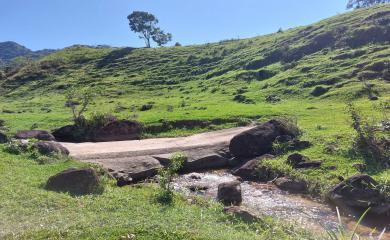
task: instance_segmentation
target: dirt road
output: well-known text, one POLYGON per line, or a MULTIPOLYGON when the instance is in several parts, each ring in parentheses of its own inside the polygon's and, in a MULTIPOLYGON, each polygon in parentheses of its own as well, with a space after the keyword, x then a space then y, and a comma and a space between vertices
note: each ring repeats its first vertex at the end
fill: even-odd
POLYGON ((169 152, 182 151, 198 148, 220 146, 227 146, 232 138, 236 135, 253 127, 254 126, 248 127, 241 127, 198 134, 186 137, 170 138, 163 138, 128 141, 111 142, 91 143, 62 143, 70 152, 71 156, 77 159, 84 160, 92 159, 119 158, 137 156, 142 156, 154 154, 171 153, 169 152))

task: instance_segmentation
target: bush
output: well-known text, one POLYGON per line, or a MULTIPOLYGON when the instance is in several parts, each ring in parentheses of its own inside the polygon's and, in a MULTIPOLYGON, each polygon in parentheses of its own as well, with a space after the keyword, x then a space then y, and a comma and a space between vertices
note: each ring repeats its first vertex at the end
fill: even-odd
POLYGON ((330 89, 322 86, 316 86, 311 93, 311 95, 317 97, 322 95, 328 92, 329 90, 330 89))
POLYGON ((159 203, 166 204, 171 204, 173 201, 173 190, 171 184, 172 178, 173 180, 174 175, 178 173, 182 167, 187 158, 184 154, 180 153, 176 153, 170 158, 171 162, 169 166, 160 170, 159 173, 159 177, 158 179, 160 187, 160 191, 157 195, 157 200, 159 203))
POLYGON ((76 88, 72 88, 67 92, 66 97, 65 107, 67 107, 71 109, 72 115, 73 120, 76 126, 83 125, 85 120, 84 114, 87 110, 89 105, 94 103, 95 98, 97 94, 90 89, 78 90, 74 89, 76 88))
POLYGON ((141 106, 140 111, 147 111, 152 109, 153 108, 153 104, 145 104, 141 106))
POLYGON ((239 94, 238 94, 234 96, 233 101, 240 102, 238 103, 250 104, 254 104, 255 102, 251 99, 250 99, 243 95, 239 94))
MULTIPOLYGON (((357 135, 354 144, 354 148, 357 152, 362 154, 367 162, 376 164, 382 167, 386 168, 390 167, 390 157, 389 140, 384 137, 380 137, 383 131, 378 126, 377 121, 370 121, 361 114, 355 107, 352 103, 348 103, 348 111, 351 117, 352 121, 352 128, 356 131, 357 135)), ((386 122, 390 120, 381 120, 386 122)))
POLYGON ((31 143, 18 140, 12 140, 5 144, 5 146, 4 150, 9 153, 12 154, 19 155, 27 152, 31 150, 32 149, 32 145, 31 143))

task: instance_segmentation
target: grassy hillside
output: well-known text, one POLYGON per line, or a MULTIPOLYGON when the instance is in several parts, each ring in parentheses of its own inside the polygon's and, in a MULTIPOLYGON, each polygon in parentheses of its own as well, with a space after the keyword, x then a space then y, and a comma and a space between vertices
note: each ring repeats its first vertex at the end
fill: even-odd
MULTIPOLYGON (((365 162, 365 157, 351 153, 352 144, 355 136, 346 108, 346 103, 351 101, 366 115, 373 119, 387 113, 390 108, 378 112, 377 107, 381 103, 388 106, 390 99, 390 71, 389 67, 390 51, 390 4, 359 10, 337 16, 306 27, 301 27, 251 39, 223 41, 204 45, 150 49, 74 47, 65 49, 17 69, 11 69, 0 74, 0 119, 4 119, 11 133, 19 129, 28 129, 32 126, 42 129, 53 129, 70 123, 70 112, 64 106, 66 92, 70 88, 97 90, 102 91, 95 104, 90 106, 88 114, 95 112, 111 112, 122 118, 136 118, 144 123, 150 131, 144 136, 175 136, 243 124, 249 119, 263 121, 276 116, 286 115, 296 117, 304 132, 302 138, 312 142, 314 146, 301 152, 315 160, 321 160, 325 163, 320 169, 297 171, 285 164, 286 154, 267 164, 271 167, 309 181, 312 188, 321 192, 339 181, 338 176, 347 177, 358 172, 352 164, 365 162), (187 126, 185 120, 196 120, 192 127, 187 126), (152 109, 141 111, 142 105, 151 105, 152 109), (162 128, 164 122, 168 122, 171 128, 162 128), (370 97, 379 97, 378 101, 371 101, 370 97)), ((38 198, 47 197, 56 204, 40 203, 60 216, 65 216, 69 219, 79 219, 78 206, 83 206, 82 214, 91 214, 97 208, 105 213, 107 205, 99 205, 112 197, 123 203, 122 195, 132 195, 135 199, 126 199, 128 205, 151 194, 154 189, 119 189, 111 187, 103 197, 78 199, 50 194, 38 188, 50 174, 66 167, 68 163, 41 167, 22 159, 4 155, 0 167, 12 173, 13 179, 9 184, 15 184, 26 174, 32 178, 24 187, 34 189, 32 195, 38 198), (31 172, 25 173, 26 168, 31 172)), ((122 221, 118 228, 100 228, 100 220, 113 226, 119 226, 111 217, 100 214, 93 223, 76 221, 83 231, 90 229, 91 234, 107 232, 123 235, 130 228, 148 238, 145 228, 157 227, 156 233, 167 233, 167 227, 154 222, 145 224, 122 221)), ((169 210, 177 219, 167 223, 169 228, 180 222, 186 222, 198 213, 199 209, 188 206, 182 202, 183 213, 176 215, 177 208, 169 210)), ((186 229, 178 229, 177 235, 194 227, 195 239, 209 239, 211 232, 205 225, 195 222, 186 229)), ((389 183, 390 171, 370 164, 367 172, 382 183, 389 183)), ((220 234, 216 238, 240 235, 246 228, 217 225, 220 234)), ((26 221, 38 215, 32 203, 27 203, 27 211, 18 210, 26 221)), ((214 225, 218 216, 211 210, 205 210, 207 225, 214 225)), ((126 209, 128 216, 113 210, 119 220, 129 217, 135 210, 126 209)), ((70 239, 81 230, 74 225, 69 228, 70 239)), ((157 205, 145 207, 150 214, 156 214, 157 205)), ((22 193, 16 196, 18 201, 27 196, 22 193)), ((6 199, 1 200, 10 206, 14 203, 6 199)), ((165 239, 175 239, 181 237, 170 235, 165 239)), ((160 211, 155 218, 162 218, 160 211)), ((16 218, 8 221, 19 222, 16 218)), ((7 195, 14 190, 8 189, 7 195)), ((253 232, 249 231, 248 239, 253 232)))

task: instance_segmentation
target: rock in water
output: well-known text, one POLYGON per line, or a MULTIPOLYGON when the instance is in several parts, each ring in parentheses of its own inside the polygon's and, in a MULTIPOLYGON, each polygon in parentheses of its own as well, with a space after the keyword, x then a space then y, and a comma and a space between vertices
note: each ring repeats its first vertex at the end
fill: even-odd
POLYGON ((33 138, 38 140, 47 141, 54 141, 55 139, 53 135, 46 131, 42 130, 21 130, 23 131, 19 131, 15 134, 15 138, 18 139, 28 139, 33 138))
POLYGON ((218 201, 222 202, 225 206, 236 205, 240 205, 242 201, 242 199, 241 186, 239 181, 232 181, 230 182, 222 183, 218 185, 218 192, 217 197, 218 201))
POLYGON ((59 192, 68 192, 74 195, 80 195, 96 193, 100 187, 100 182, 97 174, 95 170, 91 168, 87 168, 81 169, 69 168, 71 169, 66 170, 55 175, 49 178, 46 184, 46 189, 59 192))
POLYGON ((328 197, 331 202, 338 206, 342 209, 359 209, 363 211, 370 207, 371 208, 370 213, 381 215, 388 214, 390 213, 390 204, 385 197, 376 187, 378 184, 375 180, 368 175, 364 174, 357 174, 347 179, 333 187, 329 193, 328 197))
POLYGON ((306 183, 303 181, 295 180, 288 177, 283 177, 275 180, 275 185, 282 190, 288 191, 291 192, 302 192, 306 191, 307 187, 306 183))
POLYGON ((241 177, 243 180, 248 181, 267 181, 275 178, 276 177, 274 173, 271 170, 264 166, 261 166, 261 161, 265 159, 271 159, 275 157, 272 155, 267 154, 265 155, 264 155, 258 159, 253 160, 249 161, 237 169, 233 171, 233 175, 241 177))
POLYGON ((229 148, 231 153, 236 157, 243 158, 248 158, 258 156, 269 153, 273 150, 273 143, 278 136, 289 136, 293 138, 297 137, 299 134, 299 130, 297 127, 279 120, 272 120, 262 124, 254 128, 244 132, 236 136, 231 140, 229 148))
POLYGON ((56 142, 55 142, 39 141, 41 142, 37 142, 33 145, 35 149, 37 149, 39 152, 40 153, 44 155, 51 155, 56 154, 69 155, 69 150, 64 147, 60 144, 56 142))

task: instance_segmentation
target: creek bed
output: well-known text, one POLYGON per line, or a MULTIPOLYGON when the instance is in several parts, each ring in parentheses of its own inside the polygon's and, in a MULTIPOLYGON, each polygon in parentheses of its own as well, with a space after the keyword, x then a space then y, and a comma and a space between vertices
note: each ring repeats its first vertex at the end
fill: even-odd
MULTIPOLYGON (((252 182, 242 182, 241 185, 243 201, 242 206, 246 209, 259 216, 264 215, 271 216, 277 219, 297 224, 306 229, 315 232, 322 233, 326 230, 336 230, 339 225, 338 219, 334 209, 325 204, 318 201, 299 194, 291 194, 285 191, 280 190, 271 184, 264 184, 252 182)), ((173 182, 173 186, 175 190, 186 195, 199 195, 209 199, 215 199, 217 195, 218 184, 238 179, 227 171, 214 171, 203 173, 195 173, 178 176, 173 182)), ((353 229, 356 223, 355 219, 351 217, 343 217, 342 221, 347 229, 353 229)), ((359 229, 362 234, 367 236, 372 230, 372 228, 362 226, 359 229)), ((390 233, 386 233, 383 239, 390 239, 390 233)), ((378 220, 380 224, 387 220, 378 220)), ((384 226, 378 226, 379 228, 384 226)))

